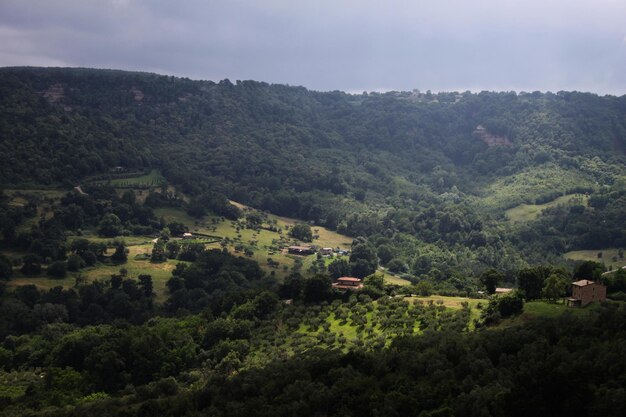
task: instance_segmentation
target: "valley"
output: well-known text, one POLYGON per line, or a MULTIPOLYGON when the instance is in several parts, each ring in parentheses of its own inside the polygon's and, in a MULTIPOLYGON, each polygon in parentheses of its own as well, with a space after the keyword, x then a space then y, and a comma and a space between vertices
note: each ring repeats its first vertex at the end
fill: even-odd
POLYGON ((402 92, 347 94, 252 81, 198 81, 155 74, 86 69, 0 68, 0 150, 6 163, 0 164, 0 416, 74 417, 99 413, 105 416, 394 415, 518 415, 526 398, 535 398, 540 410, 545 400, 528 394, 527 386, 571 402, 593 391, 595 402, 618 392, 626 319, 626 228, 626 161, 619 151, 626 140, 625 98, 574 92, 402 92))

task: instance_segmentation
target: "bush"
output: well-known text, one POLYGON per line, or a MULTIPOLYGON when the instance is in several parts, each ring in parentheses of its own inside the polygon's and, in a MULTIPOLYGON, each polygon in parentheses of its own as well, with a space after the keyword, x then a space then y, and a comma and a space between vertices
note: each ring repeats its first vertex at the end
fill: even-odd
POLYGON ((67 263, 67 269, 70 271, 77 271, 84 267, 86 263, 81 256, 74 254, 69 256, 67 263))
POLYGON ((48 266, 46 274, 55 278, 62 278, 66 276, 67 270, 67 263, 63 261, 55 261, 48 266))
POLYGON ((300 223, 293 226, 289 232, 290 236, 296 239, 307 242, 312 242, 312 233, 311 228, 308 224, 304 223, 300 223))

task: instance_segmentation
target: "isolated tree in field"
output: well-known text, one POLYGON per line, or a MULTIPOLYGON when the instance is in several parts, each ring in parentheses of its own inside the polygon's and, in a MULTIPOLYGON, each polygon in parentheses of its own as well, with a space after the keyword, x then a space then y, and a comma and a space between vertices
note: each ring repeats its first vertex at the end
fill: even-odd
POLYGON ((115 248, 115 252, 111 256, 111 260, 117 263, 125 263, 127 260, 127 250, 123 242, 118 242, 115 248))
POLYGON ((159 240, 153 245, 153 248, 151 254, 151 262, 159 263, 167 260, 167 257, 165 249, 165 244, 159 240))
POLYGON ((311 228, 308 224, 304 223, 298 223, 291 228, 289 233, 291 237, 303 241, 308 242, 312 242, 312 232, 311 228))
POLYGON ((494 294, 497 286, 504 280, 504 274, 499 272, 492 268, 482 273, 480 277, 481 282, 485 287, 488 294, 494 294))

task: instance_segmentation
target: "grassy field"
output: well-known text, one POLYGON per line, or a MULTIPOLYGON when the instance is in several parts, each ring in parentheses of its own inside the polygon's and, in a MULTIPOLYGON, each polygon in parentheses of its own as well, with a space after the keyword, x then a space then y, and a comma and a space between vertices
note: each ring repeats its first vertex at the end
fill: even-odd
POLYGON ((592 181, 579 172, 569 171, 555 165, 544 165, 507 177, 500 178, 486 187, 486 193, 480 200, 480 207, 495 210, 507 209, 532 202, 540 196, 555 194, 562 194, 575 187, 594 187, 592 181))
POLYGON ((611 266, 615 269, 626 266, 626 257, 620 259, 617 248, 606 248, 608 249, 572 251, 565 253, 563 256, 567 259, 575 261, 593 261, 603 263, 607 269, 611 266), (598 259, 598 253, 602 253, 602 257, 598 259))
MULTIPOLYGON (((244 253, 235 250, 236 245, 252 252, 251 258, 258 262, 263 269, 274 273, 277 278, 281 279, 290 273, 297 259, 302 260, 302 271, 306 272, 317 259, 315 255, 301 256, 288 254, 280 249, 287 246, 305 243, 289 238, 287 229, 297 223, 295 219, 267 214, 267 221, 272 223, 280 232, 268 230, 264 228, 258 230, 248 229, 233 221, 225 220, 212 216, 207 216, 201 219, 195 219, 182 210, 174 208, 160 208, 155 210, 155 214, 159 217, 163 217, 167 222, 174 221, 183 223, 193 232, 218 236, 230 240, 227 249, 234 254, 244 256, 244 253), (271 258, 273 264, 278 263, 277 267, 269 265, 268 258, 271 258)), ((344 250, 349 250, 353 239, 322 227, 312 226, 313 234, 318 236, 310 243, 322 247, 340 248, 344 250)), ((402 285, 409 285, 408 281, 388 275, 386 277, 388 281, 402 285)), ((246 212, 253 209, 235 202, 231 202, 246 212)), ((214 243, 206 246, 210 248, 221 248, 220 243, 214 243)), ((329 263, 331 259, 326 257, 325 264, 329 263)), ((263 225, 267 227, 269 223, 263 225)))
POLYGON ((600 303, 593 303, 583 308, 575 308, 567 307, 561 300, 556 303, 551 303, 544 301, 531 301, 524 304, 524 309, 522 314, 509 319, 504 320, 495 328, 503 328, 523 324, 532 320, 544 318, 554 318, 564 314, 570 314, 583 317, 592 313, 600 308, 600 303))
POLYGON ((510 222, 528 222, 536 219, 541 213, 545 209, 562 205, 576 205, 578 204, 587 206, 588 202, 588 196, 579 194, 569 194, 556 198, 555 200, 542 204, 522 204, 513 208, 506 210, 505 215, 510 222))
MULTIPOLYGON (((117 274, 122 268, 126 270, 129 278, 137 279, 140 274, 148 274, 152 276, 156 296, 158 301, 164 301, 166 297, 166 283, 171 277, 171 272, 180 261, 171 260, 161 263, 152 263, 147 260, 136 260, 135 256, 139 254, 149 254, 152 249, 153 243, 141 237, 123 238, 128 247, 128 261, 123 264, 114 264, 100 263, 93 267, 88 267, 81 270, 80 275, 89 282, 99 279, 108 279, 113 274, 117 274)), ((76 283, 77 272, 69 272, 65 278, 58 279, 46 276, 44 271, 43 275, 31 277, 23 276, 18 273, 8 282, 11 287, 33 284, 42 289, 49 289, 58 286, 69 288, 73 287, 76 283)), ((103 239, 95 237, 87 237, 90 241, 109 241, 112 239, 103 239)), ((108 251, 112 253, 112 248, 108 251)))
POLYGON ((455 310, 462 308, 462 303, 467 303, 471 309, 470 320, 470 329, 473 329, 473 320, 480 318, 481 307, 488 305, 488 300, 482 299, 476 299, 464 297, 455 297, 434 295, 424 297, 420 296, 407 298, 408 300, 412 300, 413 302, 422 301, 423 303, 427 303, 431 301, 436 304, 438 303, 442 304, 447 308, 455 310))
POLYGON ((405 286, 411 285, 411 282, 407 280, 397 276, 393 275, 386 271, 383 271, 379 270, 378 273, 383 273, 384 277, 384 283, 389 284, 405 286))

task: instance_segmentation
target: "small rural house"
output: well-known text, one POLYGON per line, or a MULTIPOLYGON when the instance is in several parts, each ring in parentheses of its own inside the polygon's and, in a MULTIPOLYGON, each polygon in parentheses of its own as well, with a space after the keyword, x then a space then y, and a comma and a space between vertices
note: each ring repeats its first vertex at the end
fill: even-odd
POLYGON ((510 292, 514 290, 511 288, 505 288, 497 287, 499 288, 495 288, 495 293, 496 295, 509 293, 510 292))
POLYGON ((358 278, 350 277, 340 277, 332 285, 333 288, 342 289, 360 289, 363 287, 362 280, 358 278))
POLYGON ((589 280, 580 280, 572 283, 572 296, 566 299, 567 305, 571 307, 583 307, 595 301, 606 301, 606 286, 589 280))
POLYGON ((193 237, 194 236, 190 233, 188 232, 184 232, 186 233, 183 233, 182 238, 185 239, 192 239, 193 237))
POLYGON ((323 256, 331 256, 333 253, 333 248, 321 248, 319 251, 319 253, 323 256))
POLYGON ((308 246, 289 246, 288 249, 288 253, 290 254, 303 255, 310 255, 314 253, 314 251, 312 247, 308 246))

